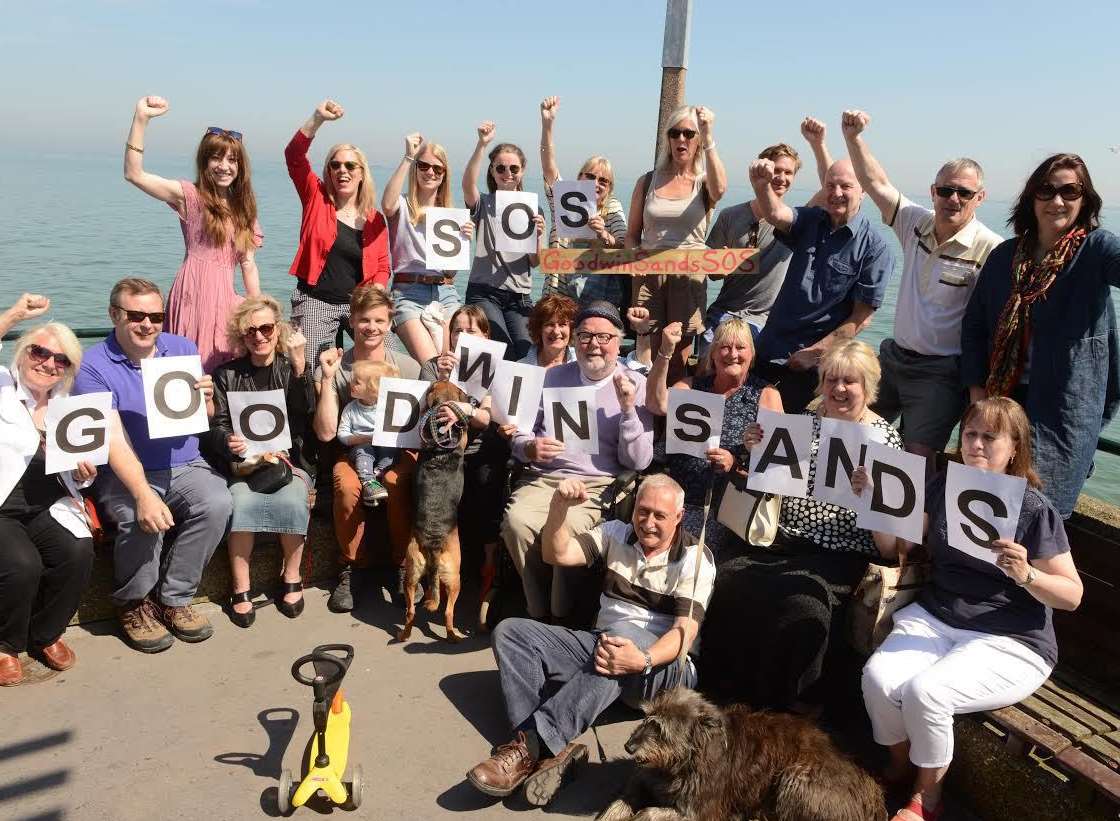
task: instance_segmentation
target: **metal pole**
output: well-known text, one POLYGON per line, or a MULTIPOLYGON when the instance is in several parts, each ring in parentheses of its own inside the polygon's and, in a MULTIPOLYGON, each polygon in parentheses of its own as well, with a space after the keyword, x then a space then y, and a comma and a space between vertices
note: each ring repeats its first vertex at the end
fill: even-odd
POLYGON ((685 84, 691 23, 692 0, 667 0, 662 63, 662 78, 660 102, 655 150, 655 161, 665 136, 665 131, 669 124, 665 121, 672 111, 684 103, 685 95, 685 84))

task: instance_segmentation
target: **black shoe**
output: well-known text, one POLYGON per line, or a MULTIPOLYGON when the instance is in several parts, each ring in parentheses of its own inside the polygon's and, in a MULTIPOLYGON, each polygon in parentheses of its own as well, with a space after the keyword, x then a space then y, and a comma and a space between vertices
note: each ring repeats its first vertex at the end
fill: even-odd
MULTIPOLYGON (((280 588, 275 599, 275 603, 277 610, 287 617, 291 619, 297 618, 303 611, 304 607, 304 598, 302 597, 294 603, 289 603, 283 600, 283 596, 289 593, 302 592, 303 589, 302 582, 291 582, 281 581, 280 588)), ((335 595, 332 593, 332 601, 335 595)))
POLYGON ((354 602, 351 590, 351 568, 345 567, 340 571, 338 581, 328 600, 328 609, 338 613, 351 611, 354 607, 354 602))
POLYGON ((242 592, 233 594, 230 599, 228 613, 230 620, 236 625, 242 628, 248 628, 255 622, 255 606, 246 613, 241 613, 235 610, 233 606, 238 603, 251 603, 251 595, 249 591, 242 592))

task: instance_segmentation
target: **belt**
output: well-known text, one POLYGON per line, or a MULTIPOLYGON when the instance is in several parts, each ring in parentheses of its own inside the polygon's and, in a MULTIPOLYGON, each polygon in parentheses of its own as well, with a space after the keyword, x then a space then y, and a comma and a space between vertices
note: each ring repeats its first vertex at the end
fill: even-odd
POLYGON ((405 273, 396 273, 393 280, 394 284, 413 284, 415 283, 433 285, 450 284, 454 283, 454 274, 444 275, 432 275, 405 273))

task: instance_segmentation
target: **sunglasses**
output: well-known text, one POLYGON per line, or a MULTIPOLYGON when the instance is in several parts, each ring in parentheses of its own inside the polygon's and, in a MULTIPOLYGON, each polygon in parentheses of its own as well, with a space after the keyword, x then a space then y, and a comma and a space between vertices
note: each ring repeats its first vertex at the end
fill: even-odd
POLYGON ((1084 190, 1083 186, 1078 183, 1068 183, 1057 187, 1048 182, 1042 184, 1034 193, 1035 199, 1042 201, 1048 201, 1052 200, 1057 196, 1061 196, 1063 201, 1073 201, 1079 199, 1083 196, 1084 190))
POLYGON ((354 161, 348 161, 330 160, 329 165, 330 169, 336 171, 343 167, 348 171, 352 172, 361 167, 361 163, 354 161))
POLYGON ((608 345, 613 340, 619 338, 619 335, 605 332, 601 333, 583 332, 577 332, 575 336, 578 342, 582 345, 589 345, 593 338, 596 343, 602 346, 608 345))
POLYGON ((934 190, 937 196, 946 199, 950 199, 954 193, 956 194, 961 201, 970 201, 978 192, 964 188, 953 186, 935 186, 934 190))
POLYGON ((207 135, 212 134, 220 136, 226 136, 240 142, 242 141, 243 137, 242 133, 237 131, 227 130, 217 127, 211 126, 205 132, 207 135))
POLYGON ((26 348, 29 358, 36 364, 41 364, 53 358, 54 364, 59 367, 65 369, 71 367, 72 362, 66 354, 54 352, 47 348, 36 344, 31 344, 26 348))
POLYGON ((579 179, 586 180, 595 181, 605 187, 609 187, 613 184, 613 180, 605 177, 597 176, 588 172, 579 174, 579 179))
POLYGON ((271 338, 274 332, 276 327, 275 323, 267 323, 259 326, 249 326, 242 330, 242 336, 248 338, 258 333, 266 340, 271 338))
POLYGON ((692 129, 669 128, 667 132, 670 139, 675 140, 683 137, 686 140, 690 140, 697 136, 698 132, 692 129))
POLYGON ((512 175, 516 176, 521 170, 521 166, 517 165, 511 165, 507 166, 503 164, 494 165, 494 169, 497 174, 505 174, 507 171, 512 175))
POLYGON ((147 319, 154 325, 158 325, 163 323, 166 316, 166 312, 147 312, 123 309, 120 305, 112 305, 113 308, 124 313, 129 322, 138 324, 147 319))
POLYGON ((436 176, 442 177, 444 174, 446 169, 442 166, 438 164, 434 164, 419 160, 415 162, 416 169, 421 172, 430 172, 436 176))

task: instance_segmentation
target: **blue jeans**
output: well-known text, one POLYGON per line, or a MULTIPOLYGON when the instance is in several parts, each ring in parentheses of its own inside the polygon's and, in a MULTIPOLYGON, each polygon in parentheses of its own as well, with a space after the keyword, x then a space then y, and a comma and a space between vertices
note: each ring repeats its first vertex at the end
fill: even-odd
MULTIPOLYGON (((606 676, 595 672, 593 659, 598 633, 550 625, 530 619, 513 618, 502 621, 492 635, 492 647, 497 661, 502 692, 508 718, 514 730, 534 729, 553 756, 559 754, 565 746, 587 730, 602 712, 621 696, 628 705, 636 706, 640 700, 652 698, 658 691, 680 685, 694 688, 696 681, 695 669, 689 658, 683 675, 677 661, 654 669, 648 675, 606 676)), ((629 638, 642 649, 648 649, 659 637, 639 628, 625 627, 608 631, 629 638)))
POLYGON ((469 284, 466 293, 466 304, 478 304, 485 314, 490 324, 490 338, 507 344, 505 359, 517 362, 526 355, 532 342, 528 330, 528 319, 532 309, 532 304, 529 294, 521 294, 487 285, 469 284))
POLYGON ((443 308, 446 321, 450 321, 451 316, 460 305, 460 300, 454 285, 440 285, 420 283, 404 283, 393 287, 392 294, 394 301, 394 307, 392 323, 394 330, 409 320, 420 319, 423 310, 431 303, 438 302, 443 308))
POLYGON ((352 447, 350 451, 350 461, 362 484, 372 480, 380 481, 382 475, 396 460, 397 452, 396 448, 384 446, 364 445, 352 447))

